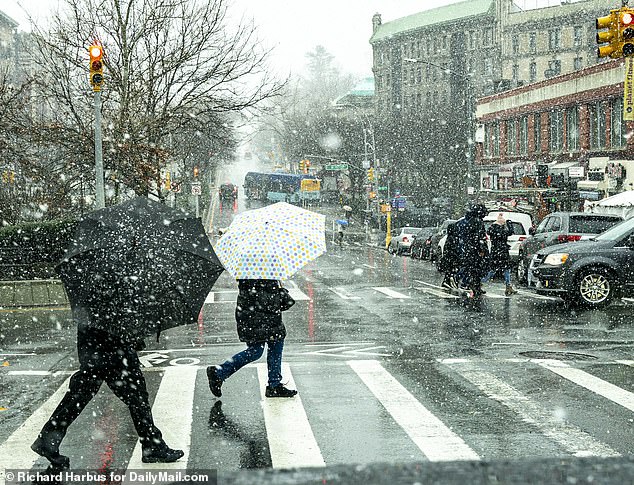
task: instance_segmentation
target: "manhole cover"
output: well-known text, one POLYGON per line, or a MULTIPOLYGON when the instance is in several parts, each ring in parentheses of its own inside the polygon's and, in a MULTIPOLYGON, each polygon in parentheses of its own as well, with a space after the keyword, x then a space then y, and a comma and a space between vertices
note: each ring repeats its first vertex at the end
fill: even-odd
POLYGON ((545 359, 568 360, 596 360, 598 357, 591 355, 587 354, 570 352, 548 351, 525 351, 518 354, 522 356, 535 359, 545 359))

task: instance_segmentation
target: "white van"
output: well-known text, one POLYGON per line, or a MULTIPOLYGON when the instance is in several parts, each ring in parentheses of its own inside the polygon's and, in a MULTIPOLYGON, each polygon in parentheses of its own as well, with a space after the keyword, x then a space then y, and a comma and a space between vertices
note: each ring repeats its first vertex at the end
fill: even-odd
POLYGON ((506 220, 511 222, 510 224, 513 234, 508 239, 508 243, 510 247, 509 253, 512 263, 516 265, 519 260, 519 250, 521 242, 529 237, 529 232, 533 224, 532 218, 530 214, 520 212, 504 211, 490 211, 484 219, 484 223, 487 230, 496 220, 500 213, 506 220))
MULTIPOLYGON (((526 213, 500 210, 501 211, 490 211, 483 220, 486 230, 496 221, 500 213, 510 224, 513 234, 508 239, 508 243, 510 247, 509 254, 512 264, 515 265, 519 260, 519 250, 521 241, 529 237, 529 232, 533 224, 531 215, 526 213)), ((440 248, 440 256, 442 256, 446 239, 446 235, 440 239, 438 245, 440 248)), ((490 251, 490 242, 487 237, 489 248, 490 251)))

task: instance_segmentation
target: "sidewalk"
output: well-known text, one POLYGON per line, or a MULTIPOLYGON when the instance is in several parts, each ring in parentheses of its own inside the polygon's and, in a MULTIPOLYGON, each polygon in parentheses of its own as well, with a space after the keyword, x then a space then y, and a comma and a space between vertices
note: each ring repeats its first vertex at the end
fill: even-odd
POLYGON ((46 280, 0 281, 0 308, 28 307, 47 306, 67 306, 69 303, 61 281, 57 279, 49 279, 46 280))

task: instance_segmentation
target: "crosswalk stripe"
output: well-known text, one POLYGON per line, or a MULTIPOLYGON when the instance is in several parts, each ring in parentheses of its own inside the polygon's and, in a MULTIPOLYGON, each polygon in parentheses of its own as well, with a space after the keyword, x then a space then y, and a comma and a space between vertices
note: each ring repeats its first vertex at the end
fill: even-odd
POLYGON ((70 377, 64 381, 64 382, 33 414, 26 419, 20 427, 9 436, 5 442, 0 445, 0 455, 3 463, 0 469, 0 482, 4 482, 4 471, 7 469, 30 469, 35 463, 40 456, 31 451, 30 446, 61 400, 68 389, 70 377))
POLYGON ((580 369, 574 368, 563 362, 555 360, 545 360, 538 363, 543 367, 580 386, 585 388, 618 404, 634 412, 634 393, 628 391, 597 377, 590 374, 580 369))
MULTIPOLYGON (((262 363, 256 364, 260 387, 264 417, 272 464, 273 468, 316 467, 324 467, 325 463, 309 422, 301 398, 299 394, 292 398, 265 398, 265 390, 268 380, 267 364, 262 363)), ((287 387, 296 388, 289 365, 283 363, 282 372, 287 387)))
POLYGON ((350 300, 356 300, 360 299, 360 297, 351 295, 345 288, 337 287, 335 288, 329 288, 329 290, 336 294, 338 296, 343 299, 350 300))
POLYGON ((488 372, 480 370, 475 366, 467 362, 457 361, 450 365, 462 376, 477 387, 491 399, 500 402, 516 413, 525 421, 533 425, 545 435, 561 445, 565 449, 575 456, 620 456, 620 454, 605 444, 595 439, 587 433, 577 427, 554 416, 552 411, 545 409, 512 387, 488 372))
POLYGON ((412 287, 416 290, 436 296, 445 299, 458 299, 461 297, 457 297, 459 296, 448 293, 446 293, 442 291, 427 287, 412 287))
POLYGON ((478 454, 473 450, 457 435, 448 428, 445 424, 426 408, 413 396, 389 373, 374 359, 364 361, 351 361, 347 362, 370 390, 430 461, 471 460, 479 460, 478 454))
POLYGON ((153 405, 152 412, 156 425, 161 431, 166 444, 174 449, 182 449, 186 455, 175 463, 163 463, 147 464, 142 462, 142 447, 138 440, 128 464, 128 469, 182 469, 187 462, 191 443, 191 429, 195 384, 198 367, 192 366, 173 366, 166 368, 153 405))
POLYGON ((396 299, 408 299, 411 297, 409 296, 391 289, 386 287, 372 287, 373 290, 380 292, 386 295, 391 298, 396 299))
POLYGON ((520 289, 516 288, 515 287, 516 290, 520 295, 529 297, 542 300, 554 301, 558 301, 559 299, 555 297, 552 297, 543 295, 539 295, 535 293, 520 289))

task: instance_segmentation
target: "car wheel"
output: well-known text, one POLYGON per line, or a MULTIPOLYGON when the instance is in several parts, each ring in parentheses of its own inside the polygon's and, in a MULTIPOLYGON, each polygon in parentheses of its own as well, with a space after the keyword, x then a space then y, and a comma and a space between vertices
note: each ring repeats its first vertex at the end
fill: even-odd
POLYGON ((604 306, 610 303, 614 296, 616 288, 616 278, 612 272, 605 268, 598 267, 584 269, 580 272, 576 279, 574 294, 577 302, 583 305, 596 308, 604 306))
POLYGON ((389 254, 394 254, 395 251, 392 244, 389 244, 387 249, 389 254))
POLYGON ((517 279, 519 283, 525 284, 527 283, 528 269, 526 262, 523 256, 524 255, 520 255, 517 268, 517 279))

